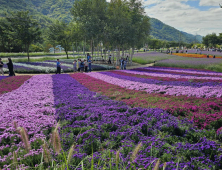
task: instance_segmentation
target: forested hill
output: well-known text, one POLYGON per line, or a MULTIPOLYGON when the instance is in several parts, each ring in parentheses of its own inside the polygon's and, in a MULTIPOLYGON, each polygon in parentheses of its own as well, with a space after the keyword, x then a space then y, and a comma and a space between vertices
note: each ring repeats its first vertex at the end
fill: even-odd
POLYGON ((71 21, 71 19, 70 8, 71 8, 74 1, 75 0, 0 0, 0 15, 4 15, 4 12, 10 11, 23 10, 29 10, 32 15, 35 15, 35 17, 40 19, 41 21, 50 22, 49 19, 54 18, 52 19, 57 19, 66 21, 67 22, 71 21))
MULTIPOLYGON (((70 22, 72 19, 70 12, 70 8, 71 8, 74 1, 75 0, 0 0, 0 15, 3 16, 5 12, 9 11, 24 10, 29 10, 31 14, 35 16, 41 23, 42 25, 46 25, 52 21, 53 19, 57 19, 62 20, 66 22, 70 22)), ((154 18, 150 18, 151 28, 151 33, 150 33, 153 38, 170 41, 178 41, 180 40, 179 36, 181 33, 181 41, 189 43, 192 42, 200 42, 202 39, 202 37, 198 35, 197 36, 183 32, 181 32, 178 30, 172 27, 167 25, 160 21, 154 18)))
POLYGON ((151 33, 150 33, 153 38, 165 40, 172 41, 178 41, 180 40, 184 42, 201 42, 202 40, 202 36, 198 35, 195 35, 189 34, 185 32, 180 31, 176 29, 175 28, 165 24, 159 20, 154 18, 150 18, 151 28, 151 33))

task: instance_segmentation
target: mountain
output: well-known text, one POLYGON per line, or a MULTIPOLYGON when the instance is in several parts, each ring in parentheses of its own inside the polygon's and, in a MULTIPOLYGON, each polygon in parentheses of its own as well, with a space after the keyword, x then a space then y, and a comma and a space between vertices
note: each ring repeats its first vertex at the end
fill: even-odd
POLYGON ((71 18, 70 10, 74 1, 75 0, 0 0, 0 16, 4 16, 4 13, 9 11, 28 10, 29 10, 31 14, 35 16, 35 18, 37 18, 43 21, 48 20, 48 22, 50 18, 55 19, 64 20, 62 21, 70 22, 72 17, 71 18))
MULTIPOLYGON (((55 19, 62 20, 66 22, 70 22, 72 19, 72 17, 70 13, 70 8, 71 8, 74 1, 75 0, 0 0, 0 16, 4 16, 4 13, 10 11, 25 10, 29 10, 32 15, 34 15, 34 18, 38 19, 42 25, 48 25, 48 23, 51 23, 53 19, 55 19)), ((159 20, 154 18, 150 18, 151 27, 151 31, 150 33, 151 37, 158 39, 169 41, 176 41, 178 42, 180 40, 187 43, 196 42, 201 42, 203 38, 199 35, 196 36, 185 32, 180 31, 170 26, 165 24, 159 20)))
POLYGON ((150 34, 151 36, 152 37, 158 39, 170 41, 177 41, 177 42, 181 40, 181 41, 189 43, 194 42, 196 42, 197 43, 202 41, 202 36, 198 35, 194 35, 186 33, 187 32, 180 31, 176 29, 175 28, 165 24, 159 20, 154 18, 150 18, 151 30, 150 34))

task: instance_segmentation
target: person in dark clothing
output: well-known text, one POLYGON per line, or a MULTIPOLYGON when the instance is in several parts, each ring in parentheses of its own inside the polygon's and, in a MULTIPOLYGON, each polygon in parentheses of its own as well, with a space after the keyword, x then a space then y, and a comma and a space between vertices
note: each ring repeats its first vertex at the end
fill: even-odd
POLYGON ((7 65, 9 70, 9 76, 15 76, 15 74, 13 68, 13 64, 11 58, 8 58, 9 63, 8 61, 7 65))
POLYGON ((61 74, 61 62, 60 64, 59 59, 57 59, 57 65, 56 63, 57 67, 56 75, 57 73, 60 74, 61 74))
POLYGON ((0 60, 0 72, 2 75, 3 76, 4 76, 3 65, 5 64, 1 61, 1 57, 0 60))
POLYGON ((85 67, 84 63, 84 62, 85 61, 81 60, 80 67, 80 72, 83 73, 84 69, 84 65, 85 67))

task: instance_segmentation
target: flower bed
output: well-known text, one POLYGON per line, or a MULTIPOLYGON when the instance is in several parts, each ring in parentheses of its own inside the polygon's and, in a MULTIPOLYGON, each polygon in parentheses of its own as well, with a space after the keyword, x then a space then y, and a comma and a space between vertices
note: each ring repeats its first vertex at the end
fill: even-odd
POLYGON ((3 78, 0 82, 0 95, 4 93, 10 92, 18 88, 26 81, 32 77, 30 76, 15 76, 11 77, 8 77, 4 79, 3 78))
MULTIPOLYGON (((76 145, 69 165, 70 169, 83 169, 76 165, 84 166, 85 169, 98 169, 111 169, 109 168, 124 169, 154 168, 155 163, 151 163, 156 159, 160 159, 160 168, 162 169, 166 161, 166 170, 187 168, 192 170, 201 169, 218 169, 222 168, 222 152, 220 139, 215 129, 221 127, 221 98, 208 98, 202 98, 182 96, 173 96, 162 94, 149 94, 145 92, 136 90, 131 90, 96 79, 86 74, 77 73, 70 75, 65 74, 59 75, 37 75, 32 77, 17 89, 9 93, 0 96, 0 137, 1 144, 0 151, 0 167, 6 169, 6 166, 12 164, 14 157, 12 154, 14 150, 17 155, 17 161, 28 168, 41 164, 41 154, 45 152, 42 147, 42 139, 48 140, 50 138, 51 128, 59 121, 61 125, 59 131, 63 149, 67 152, 72 144, 76 145), (22 126, 27 130, 30 140, 32 149, 28 154, 24 149, 23 143, 20 138, 15 126, 22 126), (136 153, 132 150, 140 143, 143 143, 136 153), (116 155, 119 151, 119 165, 117 168, 116 155), (209 128, 211 130, 201 130, 194 126, 209 128), (103 96, 93 91, 101 92, 111 98, 103 96), (113 99, 121 100, 124 102, 111 100, 113 99), (182 118, 186 117, 194 121, 192 121, 182 118), (147 108, 150 106, 160 108, 147 108), (93 151, 93 162, 90 158, 92 156, 93 151), (179 120, 176 116, 180 116, 179 120), (141 106, 146 108, 136 107, 141 106), (13 121, 16 122, 13 126, 13 121)), ((63 155, 53 154, 53 150, 50 150, 56 165, 60 165, 63 155)), ((45 162, 44 167, 52 168, 52 165, 45 162)), ((0 83, 11 78, 19 78, 15 76, 0 81, 0 83)), ((118 75, 125 76, 120 74, 123 72, 118 71, 118 75)))
POLYGON ((156 52, 150 52, 148 53, 135 53, 133 59, 132 57, 133 62, 139 63, 141 64, 145 64, 154 63, 154 62, 163 60, 168 59, 172 57, 173 57, 173 56, 162 53, 156 52))
MULTIPOLYGON (((11 83, 15 80, 14 82, 20 82, 22 79, 24 84, 17 89, 9 93, 4 94, 0 96, 0 136, 1 147, 0 148, 0 167, 10 165, 13 151, 17 153, 18 158, 19 162, 28 157, 30 165, 40 163, 42 150, 41 150, 39 141, 36 140, 42 138, 42 139, 46 138, 46 134, 48 135, 52 126, 56 123, 55 116, 54 118, 55 109, 53 109, 54 100, 53 93, 52 79, 50 75, 38 75, 31 78, 29 76, 21 76, 11 77, 4 80, 11 83), (21 140, 16 127, 23 127, 27 130, 30 140, 32 146, 32 150, 28 153, 23 149, 23 143, 21 140), (35 158, 34 155, 39 155, 35 158), (24 82, 24 79, 28 80, 24 82), (26 79, 30 78, 29 80, 26 79)), ((1 83, 0 87, 2 87, 1 83)))
MULTIPOLYGON (((122 103, 112 101, 102 96, 97 95, 79 84, 73 79, 72 81, 68 76, 62 75, 59 77, 54 76, 54 87, 57 111, 60 120, 65 120, 66 124, 60 132, 63 132, 63 145, 68 147, 71 143, 76 142, 78 143, 76 151, 78 151, 73 157, 82 161, 84 155, 91 154, 93 146, 94 155, 96 155, 94 159, 98 169, 108 165, 101 164, 99 167, 98 162, 101 158, 105 149, 111 149, 112 156, 119 149, 122 160, 122 165, 129 169, 132 150, 138 142, 142 142, 143 146, 134 163, 138 167, 147 168, 155 158, 161 158, 161 167, 163 166, 163 162, 166 161, 168 165, 166 169, 171 169, 176 168, 179 154, 184 156, 179 162, 179 169, 183 169, 186 165, 190 169, 195 169, 194 167, 204 168, 208 169, 220 163, 220 157, 213 159, 217 162, 212 161, 205 153, 208 153, 207 148, 212 151, 220 151, 219 146, 216 142, 211 141, 206 138, 199 137, 204 133, 213 135, 213 131, 206 132, 192 128, 192 123, 186 120, 179 120, 160 109, 154 109, 130 108, 122 103), (207 164, 201 164, 200 161, 207 161, 207 164), (199 133, 198 139, 192 138, 199 133), (191 154, 199 153, 195 156, 191 154), (211 147, 206 147, 206 145, 211 147)), ((94 79, 86 75, 80 74, 73 74, 71 76, 81 82, 84 86, 89 87, 96 83, 96 86, 102 82, 91 81, 94 79)), ((87 163, 85 165, 87 169, 87 163)))
POLYGON ((0 76, 0 81, 8 77, 9 76, 0 76))
POLYGON ((222 95, 222 87, 220 84, 215 86, 205 86, 197 87, 187 86, 184 84, 186 86, 179 86, 179 82, 178 84, 172 84, 171 82, 158 84, 154 83, 156 81, 142 80, 140 79, 141 82, 138 81, 139 78, 132 77, 128 77, 115 74, 115 76, 114 76, 105 75, 110 73, 99 73, 93 72, 88 75, 97 79, 102 80, 108 83, 112 84, 117 85, 124 88, 137 90, 142 91, 144 91, 148 93, 158 93, 172 95, 176 96, 183 95, 189 96, 204 97, 221 97, 222 95), (124 77, 125 79, 122 78, 124 77), (143 82, 145 81, 146 83, 143 82))
MULTIPOLYGON (((48 60, 44 62, 25 62, 13 63, 14 67, 14 71, 17 73, 55 73, 56 71, 56 61, 48 60)), ((63 60, 61 61, 62 65, 61 68, 61 72, 73 72, 73 63, 72 65, 73 60, 63 60)), ((92 64, 92 69, 93 71, 100 70, 106 70, 115 69, 115 67, 111 66, 104 65, 100 65, 92 64)), ((5 64, 3 70, 6 74, 8 71, 7 64, 6 66, 5 64)))
POLYGON ((186 68, 203 69, 217 71, 221 71, 221 70, 216 68, 216 69, 209 67, 212 66, 217 67, 218 64, 222 64, 222 60, 218 58, 191 58, 176 56, 172 57, 171 58, 159 61, 153 65, 156 65, 154 66, 167 67, 173 67, 186 68))
MULTIPOLYGON (((193 54, 179 53, 172 53, 172 55, 174 55, 184 57, 201 58, 207 58, 207 54, 193 54)), ((215 58, 222 58, 222 56, 216 56, 217 54, 212 54, 208 56, 210 57, 208 58, 213 58, 214 56, 215 55, 215 58)))
MULTIPOLYGON (((40 73, 41 71, 40 70, 36 68, 23 66, 19 66, 15 64, 13 64, 14 71, 17 73, 40 73)), ((5 72, 3 73, 8 73, 9 71, 7 65, 4 65, 3 71, 5 72)))
MULTIPOLYGON (((153 93, 149 94, 144 91, 139 91, 137 90, 124 88, 120 86, 105 82, 104 80, 98 79, 91 76, 83 74, 81 77, 76 75, 71 75, 81 83, 88 88, 93 91, 100 92, 105 95, 110 97, 110 98, 123 101, 129 105, 135 107, 144 107, 161 108, 166 110, 170 113, 176 116, 181 117, 186 117, 194 121, 195 125, 201 128, 212 128, 212 127, 216 129, 220 128, 220 122, 222 122, 222 105, 221 107, 222 99, 220 98, 211 98, 189 97, 183 95, 181 96, 175 96, 157 93, 153 93)), ((123 83, 124 87, 126 85, 123 83)), ((117 81, 121 81, 120 79, 117 81)))

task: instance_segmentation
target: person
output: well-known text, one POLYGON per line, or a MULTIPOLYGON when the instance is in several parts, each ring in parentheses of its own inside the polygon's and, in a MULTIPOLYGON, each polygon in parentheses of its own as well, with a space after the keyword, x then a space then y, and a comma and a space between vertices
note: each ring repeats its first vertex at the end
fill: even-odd
POLYGON ((217 57, 215 56, 214 54, 213 58, 217 57))
POLYGON ((209 55, 207 53, 207 58, 209 58, 209 55))
POLYGON ((88 71, 88 62, 85 60, 84 59, 84 64, 86 74, 88 71))
POLYGON ((108 64, 111 64, 111 57, 112 57, 110 53, 109 57, 108 64))
POLYGON ((76 72, 77 70, 77 62, 78 61, 74 60, 73 65, 73 71, 76 72))
POLYGON ((9 76, 15 76, 15 74, 13 70, 13 64, 11 58, 8 58, 9 63, 8 61, 7 65, 9 70, 9 76))
POLYGON ((57 59, 57 65, 56 63, 57 69, 56 74, 59 73, 57 74, 61 74, 61 62, 60 64, 59 59, 57 59))
POLYGON ((0 60, 0 71, 2 74, 2 76, 4 76, 3 65, 5 64, 1 61, 1 57, 0 60))
POLYGON ((79 69, 79 62, 78 64, 79 60, 79 58, 76 63, 77 72, 79 69))
POLYGON ((127 54, 126 61, 130 60, 129 59, 128 55, 127 54))
POLYGON ((91 55, 90 57, 89 53, 87 53, 87 59, 89 70, 90 73, 91 71, 91 55))
POLYGON ((80 67, 81 61, 82 60, 78 59, 78 71, 79 73, 81 68, 80 67))
POLYGON ((126 70, 126 67, 127 61, 128 60, 124 59, 124 70, 126 70))
POLYGON ((80 70, 82 74, 84 70, 84 63, 81 59, 80 62, 80 70))
POLYGON ((121 64, 121 70, 123 70, 124 60, 122 57, 120 62, 121 64))

